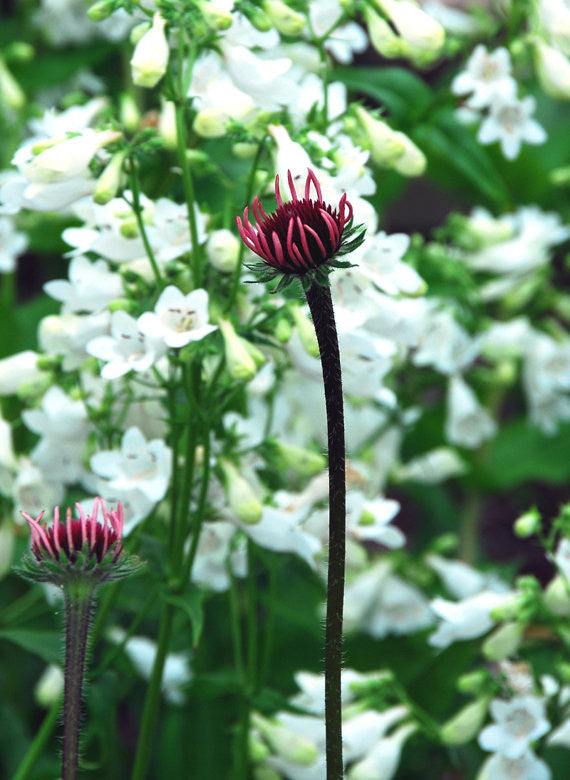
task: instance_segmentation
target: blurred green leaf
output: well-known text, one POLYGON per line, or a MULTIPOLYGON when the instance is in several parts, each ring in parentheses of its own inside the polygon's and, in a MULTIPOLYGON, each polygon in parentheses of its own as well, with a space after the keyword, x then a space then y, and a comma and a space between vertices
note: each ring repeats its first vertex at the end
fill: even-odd
POLYGON ((457 122, 450 110, 432 117, 430 123, 419 124, 410 135, 428 157, 428 176, 437 183, 457 192, 472 194, 486 204, 495 207, 501 206, 507 207, 510 199, 505 184, 495 168, 487 151, 474 139, 470 130, 457 122))
POLYGON ((163 593, 163 599, 168 603, 183 611, 189 619, 192 628, 193 646, 196 647, 199 643, 203 627, 204 617, 203 602, 205 593, 194 588, 180 595, 168 593, 163 593))
POLYGON ((60 634, 57 632, 37 630, 17 629, 5 629, 0 632, 0 637, 16 644, 27 651, 38 656, 48 663, 57 664, 61 664, 62 660, 62 644, 60 634))
POLYGON ((561 425, 555 436, 549 436, 522 419, 503 427, 494 440, 490 443, 485 475, 490 485, 496 488, 512 488, 531 480, 540 480, 553 484, 564 484, 570 477, 570 424, 561 425))
POLYGON ((363 94, 376 99, 398 122, 409 123, 418 116, 426 112, 433 102, 433 95, 430 89, 422 79, 415 74, 402 68, 394 67, 381 68, 359 67, 341 67, 334 70, 333 77, 343 82, 346 86, 357 94, 363 94))

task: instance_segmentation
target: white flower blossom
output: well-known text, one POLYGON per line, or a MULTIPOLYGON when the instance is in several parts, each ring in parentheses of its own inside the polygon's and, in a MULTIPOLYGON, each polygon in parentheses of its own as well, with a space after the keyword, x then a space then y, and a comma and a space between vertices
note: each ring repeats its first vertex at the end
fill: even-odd
POLYGON ((200 535, 191 577, 192 581, 202 587, 210 588, 217 592, 226 591, 230 586, 230 574, 228 570, 228 564, 234 576, 243 577, 247 572, 247 549, 244 538, 234 548, 233 541, 236 534, 236 528, 234 524, 222 521, 203 523, 200 535))
POLYGON ((44 286, 45 292, 53 298, 62 302, 62 312, 78 312, 97 313, 106 309, 110 302, 122 295, 123 289, 121 278, 118 274, 111 272, 106 262, 101 260, 92 263, 88 258, 78 255, 71 260, 69 268, 69 280, 54 280, 47 282, 44 286))
POLYGON ((481 636, 489 631, 493 626, 495 621, 491 616, 491 611, 510 598, 509 594, 486 590, 457 602, 449 601, 438 597, 432 601, 431 608, 440 620, 439 624, 435 632, 427 639, 430 645, 443 649, 455 642, 472 639, 481 636))
POLYGON ((451 443, 473 449, 477 447, 483 442, 495 435, 497 427, 490 415, 479 403, 475 394, 460 375, 456 374, 450 378, 448 389, 448 402, 445 429, 446 437, 451 443))
POLYGON ((499 753, 494 754, 484 764, 477 776, 477 780, 550 780, 552 775, 549 767, 543 760, 538 758, 532 750, 528 750, 516 759, 511 759, 499 753))
POLYGON ((180 348, 191 342, 201 340, 218 327, 208 323, 208 293, 202 289, 196 289, 186 295, 176 286, 169 285, 162 292, 155 306, 154 312, 146 312, 140 316, 137 322, 138 328, 145 336, 155 339, 162 338, 167 347, 174 348, 180 348))
POLYGON ((500 97, 512 97, 516 95, 517 87, 516 82, 511 75, 512 66, 509 53, 503 46, 489 53, 484 45, 477 45, 467 62, 466 69, 456 76, 453 81, 451 87, 453 93, 459 95, 471 94, 466 104, 473 109, 479 109, 491 106, 500 97))
POLYGON ((170 449, 161 439, 155 439, 148 442, 138 428, 134 427, 127 430, 122 437, 121 450, 108 450, 96 452, 91 458, 90 463, 92 470, 106 481, 101 483, 101 490, 107 494, 113 491, 128 491, 137 490, 155 504, 163 498, 168 487, 172 468, 170 449))
POLYGON ((485 750, 496 752, 510 760, 519 759, 529 748, 530 744, 548 732, 550 728, 550 724, 545 716, 545 699, 530 695, 528 696, 516 696, 509 701, 494 699, 490 705, 490 712, 495 723, 487 726, 480 732, 478 740, 481 747, 485 750))
POLYGON ((484 119, 479 129, 477 136, 478 141, 483 144, 500 143, 503 155, 510 160, 514 160, 518 155, 523 143, 539 145, 547 141, 547 135, 544 129, 536 120, 532 119, 536 104, 535 99, 530 95, 521 100, 514 96, 503 96, 492 103, 489 112, 489 116, 484 119))
POLYGON ((136 320, 123 310, 114 311, 111 317, 111 335, 95 338, 87 344, 87 352, 106 363, 100 374, 106 379, 115 379, 124 375, 133 370, 140 373, 148 370, 165 351, 164 340, 146 336, 140 329, 136 320))

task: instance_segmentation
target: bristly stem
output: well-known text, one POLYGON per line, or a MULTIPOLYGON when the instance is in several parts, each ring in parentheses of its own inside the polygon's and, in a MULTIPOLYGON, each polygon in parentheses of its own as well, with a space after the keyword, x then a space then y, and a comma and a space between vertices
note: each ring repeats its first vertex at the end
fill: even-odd
POLYGON ((342 638, 345 562, 346 486, 344 418, 340 354, 330 288, 313 282, 305 292, 312 317, 320 350, 326 406, 328 438, 329 476, 329 541, 325 652, 325 700, 327 780, 343 780, 341 686, 342 638))
POLYGON ((77 780, 78 772, 82 693, 90 618, 93 601, 94 590, 92 586, 83 582, 69 583, 64 587, 65 615, 65 672, 63 712, 62 780, 77 780))

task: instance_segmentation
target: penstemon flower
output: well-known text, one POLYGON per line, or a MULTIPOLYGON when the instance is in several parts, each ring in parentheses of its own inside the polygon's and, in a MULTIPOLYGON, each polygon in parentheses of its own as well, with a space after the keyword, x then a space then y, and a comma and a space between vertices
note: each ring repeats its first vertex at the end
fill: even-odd
POLYGON ((252 208, 255 219, 255 226, 249 221, 249 207, 244 208, 243 220, 237 216, 236 221, 242 239, 246 246, 265 261, 248 267, 260 273, 260 281, 268 281, 282 275, 278 290, 296 278, 301 278, 304 289, 308 289, 313 280, 321 284, 328 284, 327 277, 334 268, 350 267, 350 263, 335 259, 356 249, 364 240, 363 228, 352 224, 353 210, 344 193, 336 209, 324 202, 320 185, 314 172, 309 169, 303 199, 297 196, 291 172, 287 173, 292 200, 284 203, 281 197, 278 174, 275 180, 277 211, 267 215, 258 196, 254 198, 252 208), (311 199, 311 183, 316 191, 316 199, 311 199))

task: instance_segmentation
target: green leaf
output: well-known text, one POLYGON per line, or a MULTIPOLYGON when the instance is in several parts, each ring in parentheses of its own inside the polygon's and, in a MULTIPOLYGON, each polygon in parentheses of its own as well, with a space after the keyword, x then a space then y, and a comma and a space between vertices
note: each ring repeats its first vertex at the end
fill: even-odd
POLYGON ((366 95, 375 99, 383 106, 387 108, 389 112, 397 121, 408 124, 427 111, 432 104, 433 98, 431 90, 421 78, 407 70, 396 67, 379 68, 361 67, 341 67, 334 70, 334 78, 339 80, 356 93, 366 95))
POLYGON ((61 665, 63 660, 62 649, 62 640, 58 632, 41 630, 15 629, 5 629, 0 632, 0 638, 10 641, 29 652, 38 656, 48 663, 61 665))
POLYGON ((474 139, 470 130, 457 122, 450 111, 433 117, 432 122, 419 125, 412 131, 411 136, 428 158, 428 176, 438 183, 455 191, 471 193, 489 205, 496 206, 508 206, 509 196, 503 181, 495 168, 487 151, 474 139))
POLYGON ((502 489, 515 487, 531 480, 540 480, 553 484, 565 484, 570 478, 570 423, 562 424, 555 436, 549 436, 522 419, 502 428, 496 438, 490 443, 485 475, 491 486, 502 489))
POLYGON ((203 602, 204 592, 193 588, 182 594, 163 593, 162 596, 165 601, 183 611, 189 619, 192 629, 193 645, 194 649, 199 643, 203 629, 204 617, 203 602))

